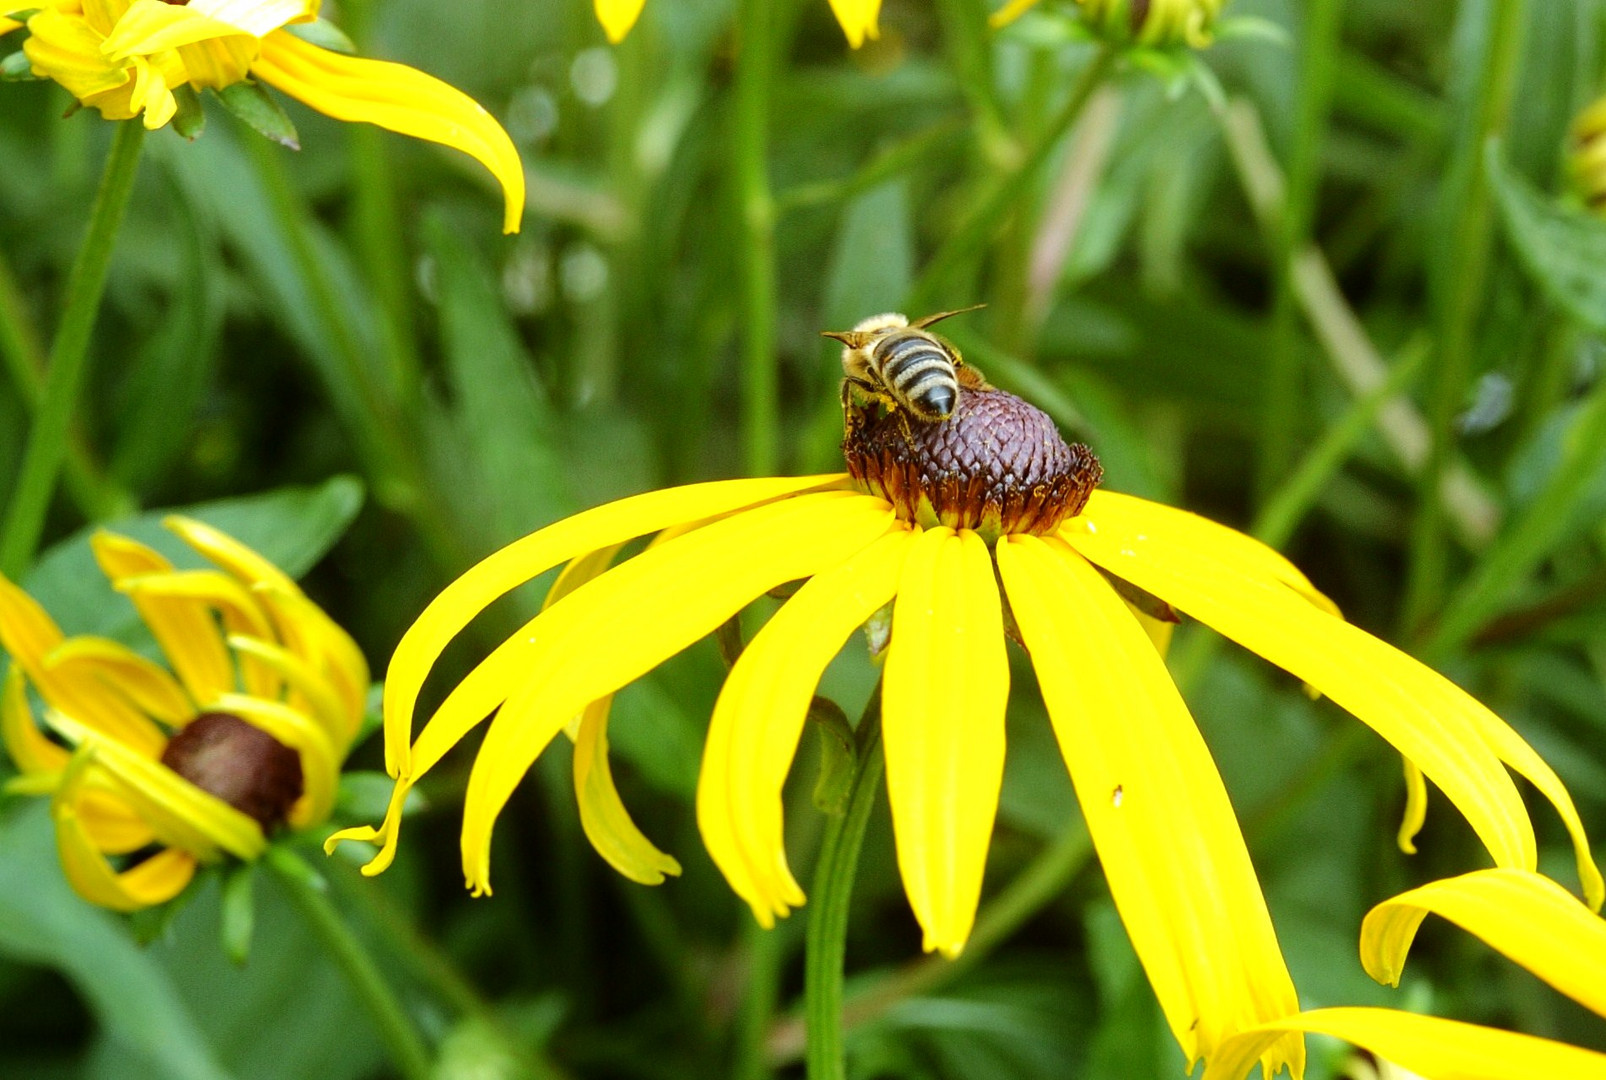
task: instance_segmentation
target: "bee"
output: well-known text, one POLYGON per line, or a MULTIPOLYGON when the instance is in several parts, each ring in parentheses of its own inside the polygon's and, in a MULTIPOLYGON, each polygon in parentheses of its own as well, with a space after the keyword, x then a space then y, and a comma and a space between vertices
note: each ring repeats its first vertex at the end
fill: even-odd
POLYGON ((890 413, 899 414, 906 430, 909 416, 931 423, 948 419, 956 408, 961 389, 985 389, 988 385, 977 370, 965 364, 957 348, 926 328, 944 319, 985 306, 977 305, 961 309, 941 312, 912 321, 900 313, 886 313, 863 320, 848 332, 825 331, 822 335, 843 343, 842 363, 845 376, 841 390, 845 419, 850 428, 864 419, 865 410, 855 402, 855 392, 870 403, 882 403, 890 413))

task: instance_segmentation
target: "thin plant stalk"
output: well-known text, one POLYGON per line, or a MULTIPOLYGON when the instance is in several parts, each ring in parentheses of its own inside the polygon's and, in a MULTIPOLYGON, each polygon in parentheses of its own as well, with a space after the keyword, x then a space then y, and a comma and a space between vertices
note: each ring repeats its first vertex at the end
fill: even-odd
POLYGON ((51 351, 49 365, 0 540, 0 573, 16 579, 30 562, 43 531, 46 513, 69 445, 70 424, 77 407, 87 365, 89 345, 101 302, 117 235, 129 202, 146 133, 143 125, 133 122, 116 123, 113 139, 86 233, 69 277, 65 305, 51 351))
POLYGON ((278 880, 295 909, 345 975, 352 989, 369 1013, 393 1061, 406 1080, 430 1080, 432 1069, 430 1054, 413 1023, 371 957, 349 928, 303 859, 283 845, 271 845, 262 861, 278 880))
POLYGON ((767 166, 769 107, 774 53, 772 0, 741 0, 739 14, 740 43, 736 74, 735 153, 741 239, 740 272, 743 299, 740 338, 742 407, 740 425, 743 466, 750 475, 773 475, 779 466, 779 386, 776 332, 775 206, 767 166))
POLYGON ((806 1066, 808 1080, 845 1080, 845 1051, 843 1035, 843 989, 845 948, 851 898, 864 836, 884 768, 881 734, 881 688, 878 682, 856 730, 857 751, 846 810, 827 825, 813 882, 805 949, 806 1066))

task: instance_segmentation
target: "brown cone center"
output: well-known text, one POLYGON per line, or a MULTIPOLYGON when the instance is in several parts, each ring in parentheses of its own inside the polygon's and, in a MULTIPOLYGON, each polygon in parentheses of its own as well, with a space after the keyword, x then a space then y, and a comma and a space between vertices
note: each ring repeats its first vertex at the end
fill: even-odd
POLYGON ((266 832, 283 823, 291 807, 303 792, 303 775, 299 755, 260 729, 231 714, 220 712, 203 713, 171 737, 160 761, 187 780, 256 820, 266 832))
POLYGON ((1079 512, 1102 476, 1102 468, 1088 446, 1066 443, 1049 416, 1023 400, 1002 390, 965 389, 953 414, 946 420, 923 422, 903 411, 870 418, 852 417, 843 448, 850 475, 868 490, 888 499, 905 520, 973 529, 992 536, 1004 533, 1050 534, 1067 518, 1079 512))

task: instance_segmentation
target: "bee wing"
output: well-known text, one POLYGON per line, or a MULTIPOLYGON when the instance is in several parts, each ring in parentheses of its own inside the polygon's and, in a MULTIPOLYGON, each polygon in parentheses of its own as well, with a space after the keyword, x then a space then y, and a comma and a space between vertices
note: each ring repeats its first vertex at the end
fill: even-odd
POLYGON ((910 323, 911 328, 924 329, 934 324, 950 317, 984 308, 987 304, 983 303, 953 310, 940 312, 923 317, 910 323))

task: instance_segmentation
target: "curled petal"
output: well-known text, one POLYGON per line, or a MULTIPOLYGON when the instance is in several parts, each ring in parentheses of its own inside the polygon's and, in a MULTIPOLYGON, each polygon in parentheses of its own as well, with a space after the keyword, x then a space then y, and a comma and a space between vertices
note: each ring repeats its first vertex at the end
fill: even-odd
MULTIPOLYGON (((1013 535, 998 544, 999 569, 1118 911, 1175 1035, 1190 1059, 1212 1059, 1227 1036, 1296 1011, 1298 1004, 1237 820, 1208 749, 1150 641, 1105 578, 1058 539, 1013 535)), ((1303 1046, 1297 1039, 1268 1040, 1259 1050, 1267 1077, 1287 1063, 1297 1077, 1303 1065, 1303 1046)))
POLYGON ((317 722, 332 746, 345 746, 350 739, 349 716, 330 683, 299 656, 273 643, 241 635, 231 635, 227 642, 235 651, 274 671, 290 687, 291 695, 287 702, 296 711, 306 713, 317 722))
POLYGON ((910 546, 899 579, 884 676, 883 723, 887 780, 899 865, 907 895, 924 932, 923 947, 953 957, 960 953, 973 925, 1003 776, 1009 672, 1004 642, 1001 599, 986 545, 975 532, 938 527, 920 534, 910 546))
POLYGON ((342 727, 332 736, 344 747, 355 737, 366 711, 370 677, 366 659, 350 635, 298 589, 284 591, 271 582, 263 581, 254 586, 253 593, 267 610, 287 650, 298 657, 327 682, 339 699, 343 718, 342 727))
POLYGON ((706 847, 735 892, 750 904, 759 923, 767 927, 805 899, 786 862, 782 792, 820 675, 851 633, 891 599, 914 533, 896 528, 840 565, 812 577, 786 602, 743 650, 723 685, 709 726, 697 792, 697 818, 706 847))
POLYGON ((1292 1032, 1319 1033, 1352 1042, 1414 1073, 1440 1080, 1532 1080, 1537 1077, 1565 1077, 1569 1080, 1606 1080, 1606 1056, 1552 1041, 1444 1019, 1377 1008, 1329 1008, 1295 1014, 1228 1039, 1219 1055, 1207 1065, 1203 1080, 1242 1080, 1268 1045, 1292 1032))
POLYGON ((109 691, 119 694, 144 713, 173 727, 183 726, 195 715, 196 706, 168 670, 118 642, 103 638, 82 636, 67 639, 47 655, 44 661, 46 668, 62 678, 77 681, 97 681, 109 691))
POLYGON ((198 520, 178 515, 171 515, 163 519, 163 525, 182 539, 200 554, 224 570, 248 588, 267 583, 282 592, 300 592, 299 588, 289 576, 258 553, 216 528, 198 520))
POLYGON ((65 768, 70 755, 68 751, 46 737, 36 724, 27 700, 25 679, 19 667, 13 666, 7 673, 4 684, 0 688, 0 743, 13 763, 23 774, 54 774, 65 768))
POLYGON ((499 123, 475 101, 449 85, 406 65, 342 55, 317 47, 281 30, 264 37, 261 54, 251 69, 254 75, 312 108, 340 120, 369 122, 399 133, 457 148, 483 163, 503 187, 505 199, 504 232, 517 232, 524 211, 525 183, 522 163, 512 142, 499 123))
MULTIPOLYGON (((171 605, 189 603, 200 607, 209 627, 207 646, 217 637, 216 627, 210 623, 210 611, 218 612, 228 633, 271 639, 273 632, 271 622, 252 594, 226 573, 209 570, 190 570, 123 577, 115 585, 138 605, 153 602, 171 605)), ((281 687, 277 673, 248 654, 240 657, 240 678, 247 692, 263 698, 276 698, 281 687)), ((227 682, 232 690, 232 672, 227 682)))
POLYGON ((675 859, 656 848, 637 827, 623 804, 613 780, 608 755, 607 724, 612 701, 611 696, 594 703, 585 710, 578 728, 573 763, 574 780, 583 830, 595 850, 625 877, 645 885, 660 885, 666 876, 680 876, 681 868, 675 859))
POLYGON ((1496 868, 1469 873, 1408 891, 1374 907, 1364 919, 1361 937, 1361 957, 1368 973, 1381 982, 1396 986, 1419 925, 1430 912, 1448 919, 1596 1013, 1606 1017, 1606 923, 1554 881, 1531 871, 1496 868))
POLYGON ((504 547, 472 567, 436 596, 403 636, 392 656, 384 687, 385 759, 391 776, 412 776, 409 746, 415 705, 427 674, 447 644, 489 604, 517 586, 578 555, 620 543, 679 522, 705 517, 844 480, 840 475, 801 478, 726 481, 655 491, 610 503, 563 520, 504 547))
POLYGON ((1424 776, 1420 768, 1407 757, 1402 761, 1407 797, 1400 828, 1397 834, 1397 844, 1402 852, 1409 855, 1416 854, 1415 838, 1425 823, 1428 798, 1424 776))
MULTIPOLYGON (((506 700, 491 725, 471 773, 465 803, 462 842, 465 878, 478 895, 488 892, 490 835, 496 818, 536 756, 571 717, 709 633, 755 597, 780 584, 810 576, 851 556, 889 530, 894 516, 883 499, 834 490, 782 500, 712 524, 642 553, 570 594, 527 624, 503 659, 504 667, 479 690, 506 700), (720 575, 710 578, 707 567, 722 567, 720 575)), ((450 746, 432 738, 451 730, 431 724, 414 747, 415 776, 450 746)), ((471 727, 485 712, 466 716, 471 727)))

